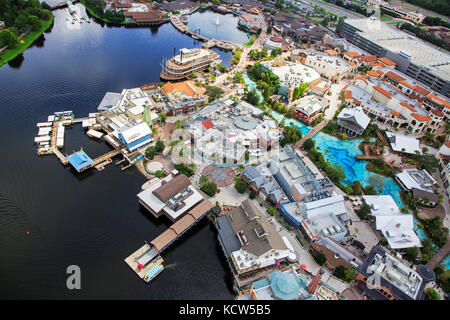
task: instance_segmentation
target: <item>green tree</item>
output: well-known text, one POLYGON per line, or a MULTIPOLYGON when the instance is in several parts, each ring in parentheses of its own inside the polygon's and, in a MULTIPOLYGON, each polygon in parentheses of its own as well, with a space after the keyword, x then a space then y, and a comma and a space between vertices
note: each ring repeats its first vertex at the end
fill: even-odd
POLYGON ((212 86, 206 86, 206 94, 209 98, 209 100, 210 102, 215 100, 219 98, 223 95, 224 91, 224 90, 218 87, 212 86))
POLYGON ((405 258, 410 261, 413 262, 415 262, 419 254, 419 248, 415 246, 416 247, 411 247, 406 249, 405 252, 405 258))
POLYGON ((304 148, 302 149, 309 150, 311 149, 314 148, 315 144, 313 140, 311 139, 307 139, 303 144, 302 146, 304 148))
POLYGON ((156 148, 153 146, 151 146, 147 148, 145 152, 145 156, 149 159, 152 160, 157 153, 156 148))
POLYGON ((433 288, 427 288, 425 291, 425 300, 440 300, 441 298, 441 297, 437 291, 433 288))
POLYGON ((0 31, 0 44, 3 46, 7 46, 12 49, 16 47, 18 43, 18 39, 17 35, 12 32, 8 29, 7 29, 0 31))
POLYGON ((246 91, 243 99, 249 103, 253 105, 258 106, 260 102, 260 98, 255 88, 254 88, 250 91, 246 91))
POLYGON ((272 216, 274 216, 276 212, 276 209, 272 207, 271 207, 267 209, 267 213, 272 216))
POLYGON ((350 268, 346 269, 344 273, 345 275, 346 280, 349 282, 354 281, 352 280, 356 277, 356 273, 354 269, 350 268))
POLYGON ((166 113, 162 113, 164 112, 160 113, 160 117, 159 119, 162 124, 164 124, 166 121, 167 116, 166 113))
POLYGON ((41 23, 38 17, 33 15, 30 15, 28 18, 28 23, 31 27, 32 31, 38 31, 40 29, 41 25, 41 23))
POLYGON ((165 146, 164 142, 162 140, 158 139, 155 144, 155 150, 158 152, 162 152, 164 150, 165 146))
POLYGON ((205 185, 209 182, 209 178, 207 176, 203 176, 199 179, 199 183, 202 188, 205 185))
POLYGON ((247 184, 242 178, 238 177, 234 178, 235 185, 235 189, 241 194, 243 194, 247 189, 247 184))

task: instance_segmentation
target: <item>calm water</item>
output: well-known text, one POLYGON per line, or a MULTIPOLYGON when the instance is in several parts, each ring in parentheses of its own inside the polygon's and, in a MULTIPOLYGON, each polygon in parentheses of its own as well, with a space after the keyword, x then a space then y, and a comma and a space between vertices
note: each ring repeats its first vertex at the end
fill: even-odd
POLYGON ((210 38, 228 40, 240 44, 244 44, 248 42, 249 38, 247 34, 237 28, 238 24, 238 18, 230 14, 225 15, 216 13, 208 10, 209 11, 198 11, 188 16, 188 27, 192 30, 197 31, 201 34, 210 38), (226 32, 223 31, 226 27, 226 32))
MULTIPOLYGON (((54 11, 56 17, 54 27, 32 48, 25 51, 22 58, 0 68, 0 144, 1 152, 0 189, 0 298, 63 298, 85 299, 89 298, 210 299, 232 299, 233 295, 229 288, 229 274, 212 227, 204 221, 164 254, 166 269, 152 284, 145 284, 122 260, 147 241, 151 241, 171 224, 164 220, 156 221, 139 207, 136 195, 146 179, 134 168, 121 172, 117 166, 109 165, 101 172, 93 170, 78 176, 62 166, 54 156, 38 157, 33 141, 37 133, 36 123, 46 121, 48 115, 56 111, 73 110, 76 116, 84 116, 94 111, 106 91, 120 92, 123 88, 131 88, 150 82, 159 81, 160 63, 163 57, 171 57, 174 47, 199 47, 201 44, 175 30, 169 23, 156 28, 136 28, 110 27, 92 22, 73 27, 66 22, 67 10, 54 11), (80 265, 82 273, 81 290, 66 290, 66 267, 73 264, 80 265)), ((76 125, 66 131, 65 153, 82 147, 90 156, 95 157, 110 150, 106 144, 91 140, 83 132, 81 127, 76 125)), ((221 53, 224 60, 230 59, 231 53, 221 53)))

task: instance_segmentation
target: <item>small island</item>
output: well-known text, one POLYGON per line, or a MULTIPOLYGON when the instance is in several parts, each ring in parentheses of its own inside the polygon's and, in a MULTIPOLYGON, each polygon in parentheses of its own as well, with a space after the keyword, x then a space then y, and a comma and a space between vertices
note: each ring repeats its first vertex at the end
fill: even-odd
POLYGON ((49 28, 55 18, 51 12, 51 7, 45 2, 40 3, 38 0, 31 0, 20 4, 12 0, 0 0, 0 67, 13 59, 26 49, 49 28))

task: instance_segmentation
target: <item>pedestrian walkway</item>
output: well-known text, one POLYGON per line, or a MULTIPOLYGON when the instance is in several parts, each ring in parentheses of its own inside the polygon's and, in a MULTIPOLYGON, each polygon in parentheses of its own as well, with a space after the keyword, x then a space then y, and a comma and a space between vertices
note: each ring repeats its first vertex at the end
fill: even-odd
POLYGON ((325 127, 329 120, 327 119, 325 119, 321 122, 305 135, 295 146, 296 149, 300 149, 306 140, 312 138, 325 127))

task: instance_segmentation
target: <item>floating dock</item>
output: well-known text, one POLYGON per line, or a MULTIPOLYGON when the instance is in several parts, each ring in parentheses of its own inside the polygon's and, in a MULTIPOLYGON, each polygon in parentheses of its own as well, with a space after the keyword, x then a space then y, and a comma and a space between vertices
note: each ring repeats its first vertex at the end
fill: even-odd
POLYGON ((140 248, 124 260, 143 280, 148 270, 157 270, 152 268, 157 264, 160 264, 157 259, 162 259, 160 254, 183 235, 187 231, 204 217, 213 207, 211 200, 204 200, 193 208, 180 219, 148 244, 147 244, 140 248))
POLYGON ((146 244, 140 248, 124 260, 137 275, 147 283, 151 281, 160 273, 164 270, 163 261, 162 257, 160 256, 153 255, 152 249, 150 245, 146 244))

